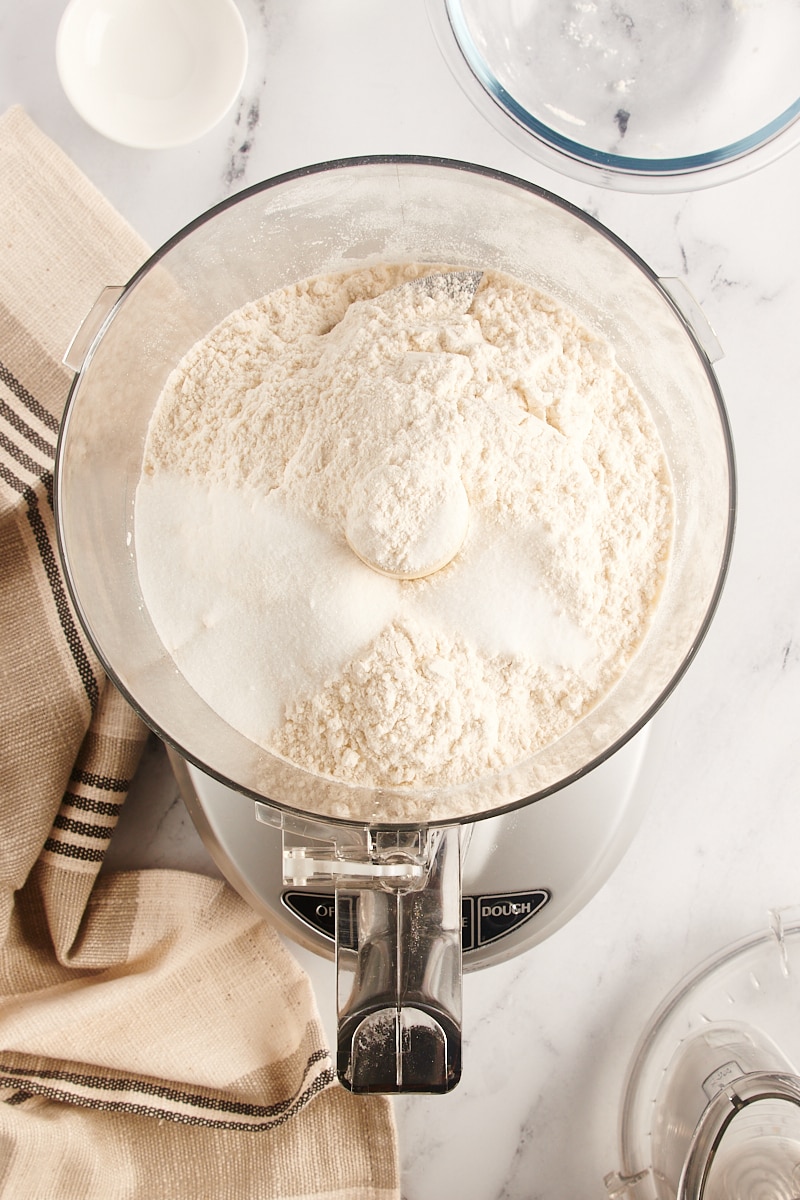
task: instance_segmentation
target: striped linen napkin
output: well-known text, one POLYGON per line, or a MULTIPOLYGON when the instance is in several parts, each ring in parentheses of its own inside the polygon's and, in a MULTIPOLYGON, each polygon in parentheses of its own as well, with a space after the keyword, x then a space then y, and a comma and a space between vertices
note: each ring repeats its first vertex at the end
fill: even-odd
POLYGON ((0 902, 0 1196, 5 1200, 244 1199, 395 1200, 399 1195, 396 1135, 388 1099, 352 1096, 336 1084, 309 981, 268 924, 223 882, 178 870, 98 874, 143 745, 145 729, 105 676, 76 619, 60 572, 53 521, 53 458, 59 422, 71 378, 60 362, 70 337, 104 285, 126 280, 147 255, 146 247, 63 153, 16 106, 0 117, 0 902))

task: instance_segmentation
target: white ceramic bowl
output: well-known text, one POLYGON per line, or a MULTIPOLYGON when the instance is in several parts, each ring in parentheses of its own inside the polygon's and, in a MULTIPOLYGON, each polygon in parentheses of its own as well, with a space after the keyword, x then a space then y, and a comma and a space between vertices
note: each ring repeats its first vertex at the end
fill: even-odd
POLYGON ((174 147, 193 141, 213 127, 233 104, 241 88, 247 63, 247 38, 243 20, 233 0, 70 0, 61 20, 56 41, 56 65, 65 94, 81 117, 100 134, 127 146, 152 149, 174 147))

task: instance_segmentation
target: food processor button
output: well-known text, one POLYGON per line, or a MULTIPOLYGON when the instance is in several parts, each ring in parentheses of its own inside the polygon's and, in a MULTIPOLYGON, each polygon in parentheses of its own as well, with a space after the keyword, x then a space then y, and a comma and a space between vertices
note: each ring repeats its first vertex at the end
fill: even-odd
POLYGON ((476 898, 476 904, 478 912, 477 929, 479 947, 495 941, 511 932, 529 920, 547 904, 552 895, 547 889, 536 889, 528 892, 489 895, 476 898))
POLYGON ((475 910, 476 898, 469 896, 462 896, 462 953, 474 949, 476 945, 475 910))
POLYGON ((335 940, 336 925, 335 898, 333 893, 322 893, 303 891, 285 891, 282 896, 283 903, 293 915, 330 940, 335 940))

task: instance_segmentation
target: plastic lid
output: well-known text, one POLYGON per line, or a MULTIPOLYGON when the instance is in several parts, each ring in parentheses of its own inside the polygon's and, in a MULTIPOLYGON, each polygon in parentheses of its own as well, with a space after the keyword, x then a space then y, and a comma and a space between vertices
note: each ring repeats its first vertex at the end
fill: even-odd
POLYGON ((514 142, 541 163, 586 182, 633 191, 679 191, 710 186, 755 170, 792 148, 800 139, 800 87, 796 64, 800 55, 800 7, 792 0, 736 0, 711 4, 702 0, 427 0, 430 20, 450 68, 480 111, 514 142))
MULTIPOLYGON (((769 1091, 758 1072, 774 1073, 772 1096, 800 1103, 797 1072, 800 1068, 800 1024, 797 1019, 800 972, 800 906, 771 911, 769 928, 723 948, 680 981, 652 1016, 631 1058, 624 1091, 620 1124, 620 1169, 606 1176, 607 1195, 618 1200, 659 1200, 677 1193, 666 1181, 663 1160, 655 1167, 658 1135, 663 1139, 665 1130, 674 1138, 703 1131, 696 1111, 687 1100, 692 1092, 684 1087, 681 1105, 671 1104, 675 1111, 660 1112, 665 1084, 679 1054, 698 1054, 694 1075, 701 1109, 718 1086, 720 1099, 716 1101, 723 1109, 729 1090, 722 1074, 708 1075, 713 1063, 713 1050, 704 1068, 698 1035, 707 1036, 721 1025, 750 1031, 752 1042, 749 1052, 743 1035, 738 1051, 732 1055, 745 1077, 736 1081, 737 1103, 748 1103, 769 1091)), ((700 1160, 711 1144, 716 1151, 718 1130, 712 1122, 706 1131, 713 1135, 695 1149, 700 1160)), ((766 1189, 763 1195, 778 1196, 780 1191, 766 1189)), ((788 1115, 796 1127, 797 1112, 788 1115)), ((751 1194, 728 1190, 727 1195, 751 1194)), ((760 1180, 767 1178, 762 1168, 760 1180)), ((800 1148, 794 1161, 800 1161, 800 1148)))

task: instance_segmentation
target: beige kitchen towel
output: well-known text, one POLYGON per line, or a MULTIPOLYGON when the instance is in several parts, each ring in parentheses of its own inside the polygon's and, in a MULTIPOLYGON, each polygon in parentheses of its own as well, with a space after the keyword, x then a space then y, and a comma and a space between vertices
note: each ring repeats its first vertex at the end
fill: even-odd
POLYGON ((53 515, 53 460, 58 429, 71 378, 59 361, 72 334, 104 285, 124 282, 146 257, 146 247, 64 154, 16 107, 0 117, 0 833, 0 1196, 5 1200, 213 1200, 388 1200, 399 1195, 396 1135, 388 1099, 352 1096, 336 1084, 309 981, 270 927, 223 882, 175 870, 98 874, 144 740, 144 729, 103 672, 77 621, 59 566, 53 515))

